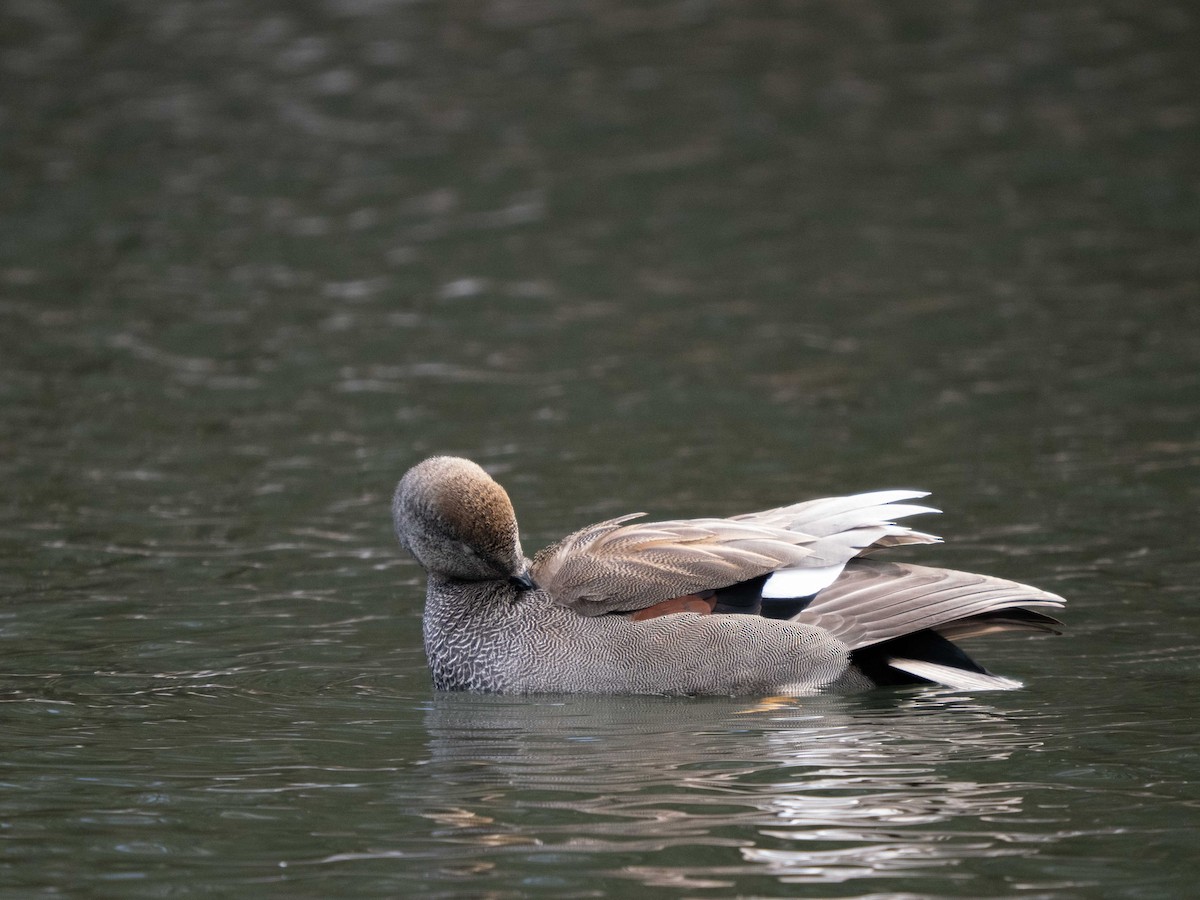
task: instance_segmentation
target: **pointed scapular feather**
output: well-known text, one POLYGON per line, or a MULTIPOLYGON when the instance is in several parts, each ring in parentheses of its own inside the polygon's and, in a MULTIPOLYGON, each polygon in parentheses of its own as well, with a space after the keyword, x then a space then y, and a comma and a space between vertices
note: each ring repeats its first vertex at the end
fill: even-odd
POLYGON ((733 517, 737 520, 758 521, 822 536, 850 527, 866 524, 878 524, 891 521, 906 514, 891 512, 892 505, 902 500, 917 499, 928 496, 928 491, 892 490, 870 492, 847 496, 810 500, 757 513, 751 513, 733 517), (845 518, 848 514, 857 520, 857 525, 848 525, 845 518))

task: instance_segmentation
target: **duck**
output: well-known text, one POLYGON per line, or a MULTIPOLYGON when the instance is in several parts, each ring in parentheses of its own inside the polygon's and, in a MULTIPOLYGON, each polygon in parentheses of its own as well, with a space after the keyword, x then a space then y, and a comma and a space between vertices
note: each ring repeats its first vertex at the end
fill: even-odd
POLYGON ((422 622, 425 651, 435 690, 510 694, 582 694, 698 696, 785 696, 928 684, 956 690, 996 690, 1020 687, 1021 682, 986 671, 959 647, 959 640, 1005 631, 1061 634, 1062 622, 1045 612, 1065 606, 1058 594, 1001 578, 874 557, 876 551, 942 540, 898 521, 939 510, 916 503, 927 491, 883 490, 806 501, 741 516, 646 522, 640 512, 588 525, 527 558, 523 552, 513 505, 505 489, 475 461, 453 456, 433 456, 413 466, 400 478, 391 503, 397 541, 425 571, 427 582, 422 622))

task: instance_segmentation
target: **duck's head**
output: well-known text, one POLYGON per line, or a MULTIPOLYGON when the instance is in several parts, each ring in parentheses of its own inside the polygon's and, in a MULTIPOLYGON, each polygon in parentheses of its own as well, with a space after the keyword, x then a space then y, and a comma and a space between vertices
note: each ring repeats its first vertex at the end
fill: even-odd
POLYGON ((428 573, 449 579, 470 581, 507 580, 520 590, 534 588, 520 544, 514 510, 506 491, 479 466, 468 459, 440 456, 430 458, 411 468, 400 481, 394 494, 392 508, 395 532, 401 545, 412 554, 428 573))

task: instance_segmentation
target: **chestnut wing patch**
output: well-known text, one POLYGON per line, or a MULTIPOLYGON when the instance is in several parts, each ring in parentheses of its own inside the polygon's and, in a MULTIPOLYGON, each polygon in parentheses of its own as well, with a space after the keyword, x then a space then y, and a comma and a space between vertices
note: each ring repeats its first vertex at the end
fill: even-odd
POLYGON ((716 592, 712 591, 689 594, 669 599, 634 612, 629 616, 632 621, 641 621, 680 612, 691 612, 706 615, 712 613, 716 604, 716 592))

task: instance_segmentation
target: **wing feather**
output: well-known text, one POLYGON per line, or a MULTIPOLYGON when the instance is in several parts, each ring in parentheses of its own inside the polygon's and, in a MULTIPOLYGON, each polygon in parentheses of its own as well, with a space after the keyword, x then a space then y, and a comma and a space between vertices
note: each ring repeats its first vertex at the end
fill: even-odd
POLYGON ((586 615, 638 610, 679 596, 727 587, 780 569, 837 566, 877 546, 932 542, 940 539, 894 523, 895 519, 935 510, 898 501, 920 498, 926 493, 906 490, 878 492, 812 501, 726 519, 709 518, 646 523, 630 521, 641 513, 608 520, 576 532, 538 553, 531 568, 536 582, 559 603, 586 615))
MULTIPOLYGON (((1003 579, 951 570, 859 558, 848 565, 840 578, 820 593, 794 620, 824 628, 855 649, 928 628, 956 636, 978 633, 982 623, 994 618, 996 625, 1006 621, 996 614, 1006 610, 1062 607, 1066 602, 1059 596, 1033 587, 1003 579)), ((1027 626, 1050 617, 1017 615, 1012 618, 1027 626)))

